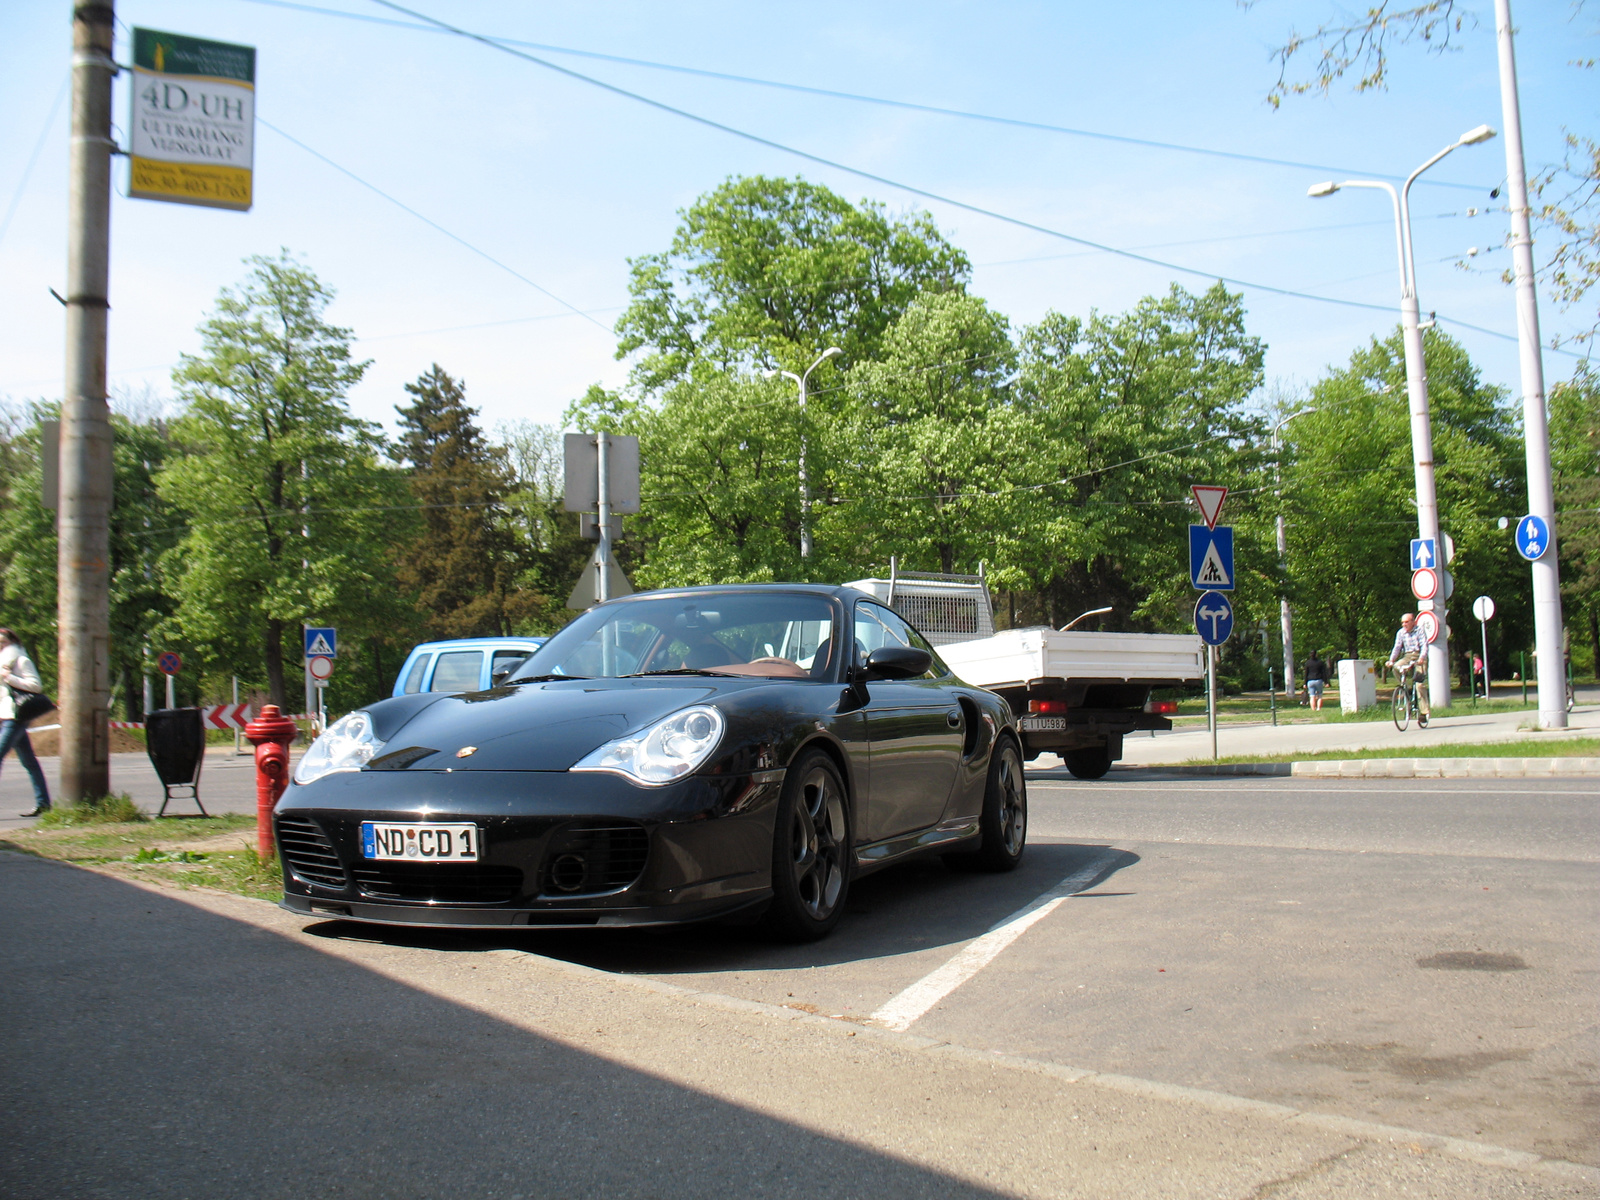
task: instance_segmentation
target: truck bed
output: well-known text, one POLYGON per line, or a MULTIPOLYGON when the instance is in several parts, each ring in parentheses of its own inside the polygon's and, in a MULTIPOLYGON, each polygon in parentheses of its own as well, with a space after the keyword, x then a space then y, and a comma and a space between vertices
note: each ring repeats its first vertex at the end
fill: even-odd
POLYGON ((988 638, 952 643, 939 647, 939 654, 963 681, 984 688, 1024 687, 1033 682, 1047 679, 1083 683, 1097 681, 1173 686, 1205 679, 1204 646, 1199 636, 1059 631, 1044 626, 1004 631, 988 638))

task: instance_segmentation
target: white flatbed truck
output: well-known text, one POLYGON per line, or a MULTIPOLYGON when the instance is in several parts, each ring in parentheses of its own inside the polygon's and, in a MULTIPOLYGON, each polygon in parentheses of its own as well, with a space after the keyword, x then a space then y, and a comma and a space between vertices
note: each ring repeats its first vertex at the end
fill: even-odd
POLYGON ((848 584, 890 605, 925 635, 961 680, 1003 695, 1016 715, 1028 761, 1047 751, 1059 754, 1072 774, 1080 779, 1100 779, 1121 756, 1124 736, 1137 731, 1170 730, 1174 702, 1151 701, 1151 690, 1199 684, 1205 678, 1205 647, 1197 635, 1107 633, 1032 627, 994 632, 992 606, 983 576, 966 576, 892 573, 891 579, 862 579, 848 584))

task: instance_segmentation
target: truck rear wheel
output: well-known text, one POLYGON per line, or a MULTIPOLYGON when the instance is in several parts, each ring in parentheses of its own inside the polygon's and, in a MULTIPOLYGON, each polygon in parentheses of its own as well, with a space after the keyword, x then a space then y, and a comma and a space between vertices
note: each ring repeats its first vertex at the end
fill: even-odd
POLYGON ((1106 746, 1065 751, 1063 755, 1066 768, 1076 779, 1093 780, 1103 778, 1108 772, 1112 764, 1110 753, 1106 746))

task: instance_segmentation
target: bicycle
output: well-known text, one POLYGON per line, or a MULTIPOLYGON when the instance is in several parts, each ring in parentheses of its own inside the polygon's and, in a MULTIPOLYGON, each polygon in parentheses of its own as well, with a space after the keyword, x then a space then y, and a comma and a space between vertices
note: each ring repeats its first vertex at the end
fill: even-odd
POLYGON ((1419 730, 1428 726, 1429 714, 1420 707, 1417 695, 1417 680, 1415 671, 1408 669, 1400 674, 1400 682, 1395 688, 1392 695, 1392 710, 1394 722, 1398 730, 1405 732, 1413 715, 1415 715, 1419 730))

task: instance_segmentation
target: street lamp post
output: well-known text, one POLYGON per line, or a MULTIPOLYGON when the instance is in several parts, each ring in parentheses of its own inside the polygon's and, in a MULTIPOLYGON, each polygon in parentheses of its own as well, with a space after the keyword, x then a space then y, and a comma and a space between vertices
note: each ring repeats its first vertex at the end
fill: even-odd
MULTIPOLYGON (((1495 131, 1486 124, 1470 130, 1411 172, 1399 190, 1385 181, 1357 180, 1318 183, 1307 190, 1310 197, 1325 197, 1345 188, 1381 189, 1389 193, 1394 208, 1401 287, 1401 311, 1413 448, 1416 501, 1419 537, 1431 540, 1438 554, 1443 544, 1440 535, 1431 436, 1431 426, 1412 246, 1408 199, 1411 186, 1419 176, 1460 146, 1479 144, 1495 136, 1495 131)), ((1430 645, 1428 660, 1430 706, 1443 709, 1450 704, 1450 686, 1447 619, 1442 587, 1439 601, 1419 601, 1421 607, 1433 607, 1438 617, 1439 638, 1430 645)))
POLYGON ((812 545, 809 517, 809 491, 806 460, 806 440, 803 426, 807 395, 807 382, 810 374, 824 361, 843 352, 838 346, 827 348, 802 374, 774 369, 765 373, 765 377, 769 379, 781 375, 794 381, 798 385, 800 418, 802 423, 798 470, 800 494, 800 558, 805 559, 810 557, 812 545))
MULTIPOLYGON (((1281 431, 1284 425, 1296 418, 1318 411, 1315 406, 1289 414, 1276 423, 1273 429, 1273 440, 1275 471, 1276 529, 1276 544, 1281 569, 1286 572, 1287 560, 1286 529, 1281 500, 1281 431)), ((1293 701, 1295 690, 1295 667, 1293 645, 1292 610, 1286 592, 1280 595, 1280 623, 1283 652, 1283 667, 1284 689, 1289 702, 1293 701)))
POLYGON ((1108 614, 1113 611, 1113 606, 1106 606, 1083 612, 1061 627, 1059 631, 1063 632, 1071 630, 1080 622, 1091 616, 1108 614))

